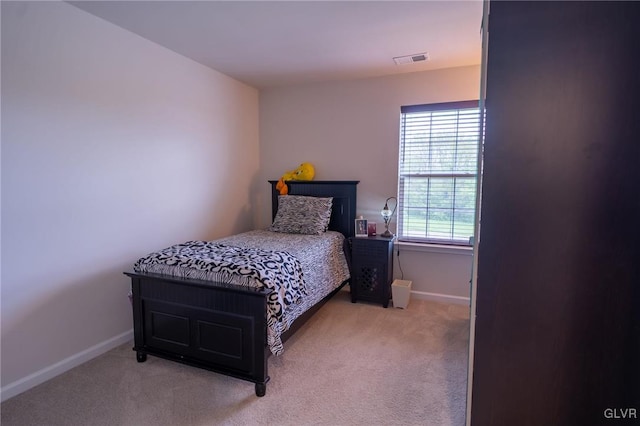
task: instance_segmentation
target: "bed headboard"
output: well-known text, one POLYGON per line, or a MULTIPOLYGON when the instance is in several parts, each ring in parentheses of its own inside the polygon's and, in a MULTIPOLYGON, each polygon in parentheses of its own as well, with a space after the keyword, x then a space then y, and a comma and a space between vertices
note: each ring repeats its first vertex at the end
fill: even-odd
MULTIPOLYGON (((301 195, 323 197, 333 197, 332 209, 332 213, 329 225, 329 229, 343 233, 347 238, 355 235, 356 198, 357 194, 357 185, 360 181, 286 181, 290 195, 301 195)), ((278 206, 278 199, 279 193, 276 189, 277 180, 268 180, 272 187, 272 219, 275 218, 278 206)))

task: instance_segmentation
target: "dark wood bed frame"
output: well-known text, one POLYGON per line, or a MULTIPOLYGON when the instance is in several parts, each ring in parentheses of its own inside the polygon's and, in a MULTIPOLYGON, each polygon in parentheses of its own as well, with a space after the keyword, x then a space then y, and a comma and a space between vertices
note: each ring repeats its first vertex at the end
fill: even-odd
MULTIPOLYGON (((138 362, 145 362, 148 354, 216 372, 255 383, 256 396, 264 396, 269 379, 267 363, 270 351, 266 344, 267 333, 266 316, 268 291, 228 284, 188 279, 148 273, 124 272, 131 278, 134 328, 134 349, 138 362)), ((332 196, 333 200, 332 214, 329 228, 343 233, 347 238, 354 235, 357 181, 287 181, 290 195, 332 196)), ((284 342, 332 296, 347 282, 296 320, 282 338, 284 342)), ((272 188, 272 217, 277 211, 278 193, 275 188, 277 181, 269 181, 272 188)))

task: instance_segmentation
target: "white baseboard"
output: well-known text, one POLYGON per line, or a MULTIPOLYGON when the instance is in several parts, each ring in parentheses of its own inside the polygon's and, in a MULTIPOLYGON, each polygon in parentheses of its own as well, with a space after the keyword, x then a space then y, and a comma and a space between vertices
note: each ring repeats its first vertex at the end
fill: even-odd
POLYGON ((4 402, 6 400, 57 376, 98 356, 112 349, 133 339, 133 329, 86 349, 63 360, 20 379, 9 384, 0 389, 0 401, 4 402))
POLYGON ((416 299, 425 300, 435 301, 444 303, 457 304, 461 305, 470 306, 470 297, 466 297, 435 293, 426 292, 418 291, 411 291, 411 297, 415 297, 416 299))

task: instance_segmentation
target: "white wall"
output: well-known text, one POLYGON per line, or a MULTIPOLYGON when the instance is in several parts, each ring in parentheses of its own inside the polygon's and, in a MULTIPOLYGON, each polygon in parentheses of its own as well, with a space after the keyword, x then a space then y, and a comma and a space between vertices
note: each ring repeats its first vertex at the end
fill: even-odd
MULTIPOLYGON (((260 93, 260 174, 263 180, 277 178, 303 161, 312 162, 316 168, 316 179, 359 180, 358 193, 358 213, 381 224, 380 212, 386 198, 397 193, 398 146, 400 106, 405 105, 478 99, 480 84, 480 66, 465 67, 358 80, 297 86, 265 90, 260 93)), ((441 300, 468 302, 472 258, 470 251, 415 251, 404 245, 401 249, 401 263, 405 278, 413 281, 414 295, 441 300)), ((267 224, 269 220, 268 211, 264 209, 260 224, 267 224)), ((400 272, 396 262, 395 275, 399 276, 400 272)))
POLYGON ((184 240, 216 238, 253 227, 252 194, 258 171, 258 91, 62 2, 2 2, 2 302, 2 396, 3 400, 132 337, 132 311, 127 296, 130 285, 121 271, 128 270, 137 258, 153 250, 184 240))

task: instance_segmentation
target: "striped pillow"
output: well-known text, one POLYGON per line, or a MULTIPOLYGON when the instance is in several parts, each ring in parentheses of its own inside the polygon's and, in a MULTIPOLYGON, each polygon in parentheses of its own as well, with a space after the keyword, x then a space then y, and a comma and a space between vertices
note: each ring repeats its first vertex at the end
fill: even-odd
POLYGON ((269 230, 276 232, 296 234, 300 234, 319 235, 325 232, 328 228, 331 215, 332 197, 325 198, 321 197, 287 195, 278 197, 278 210, 274 220, 269 230))

